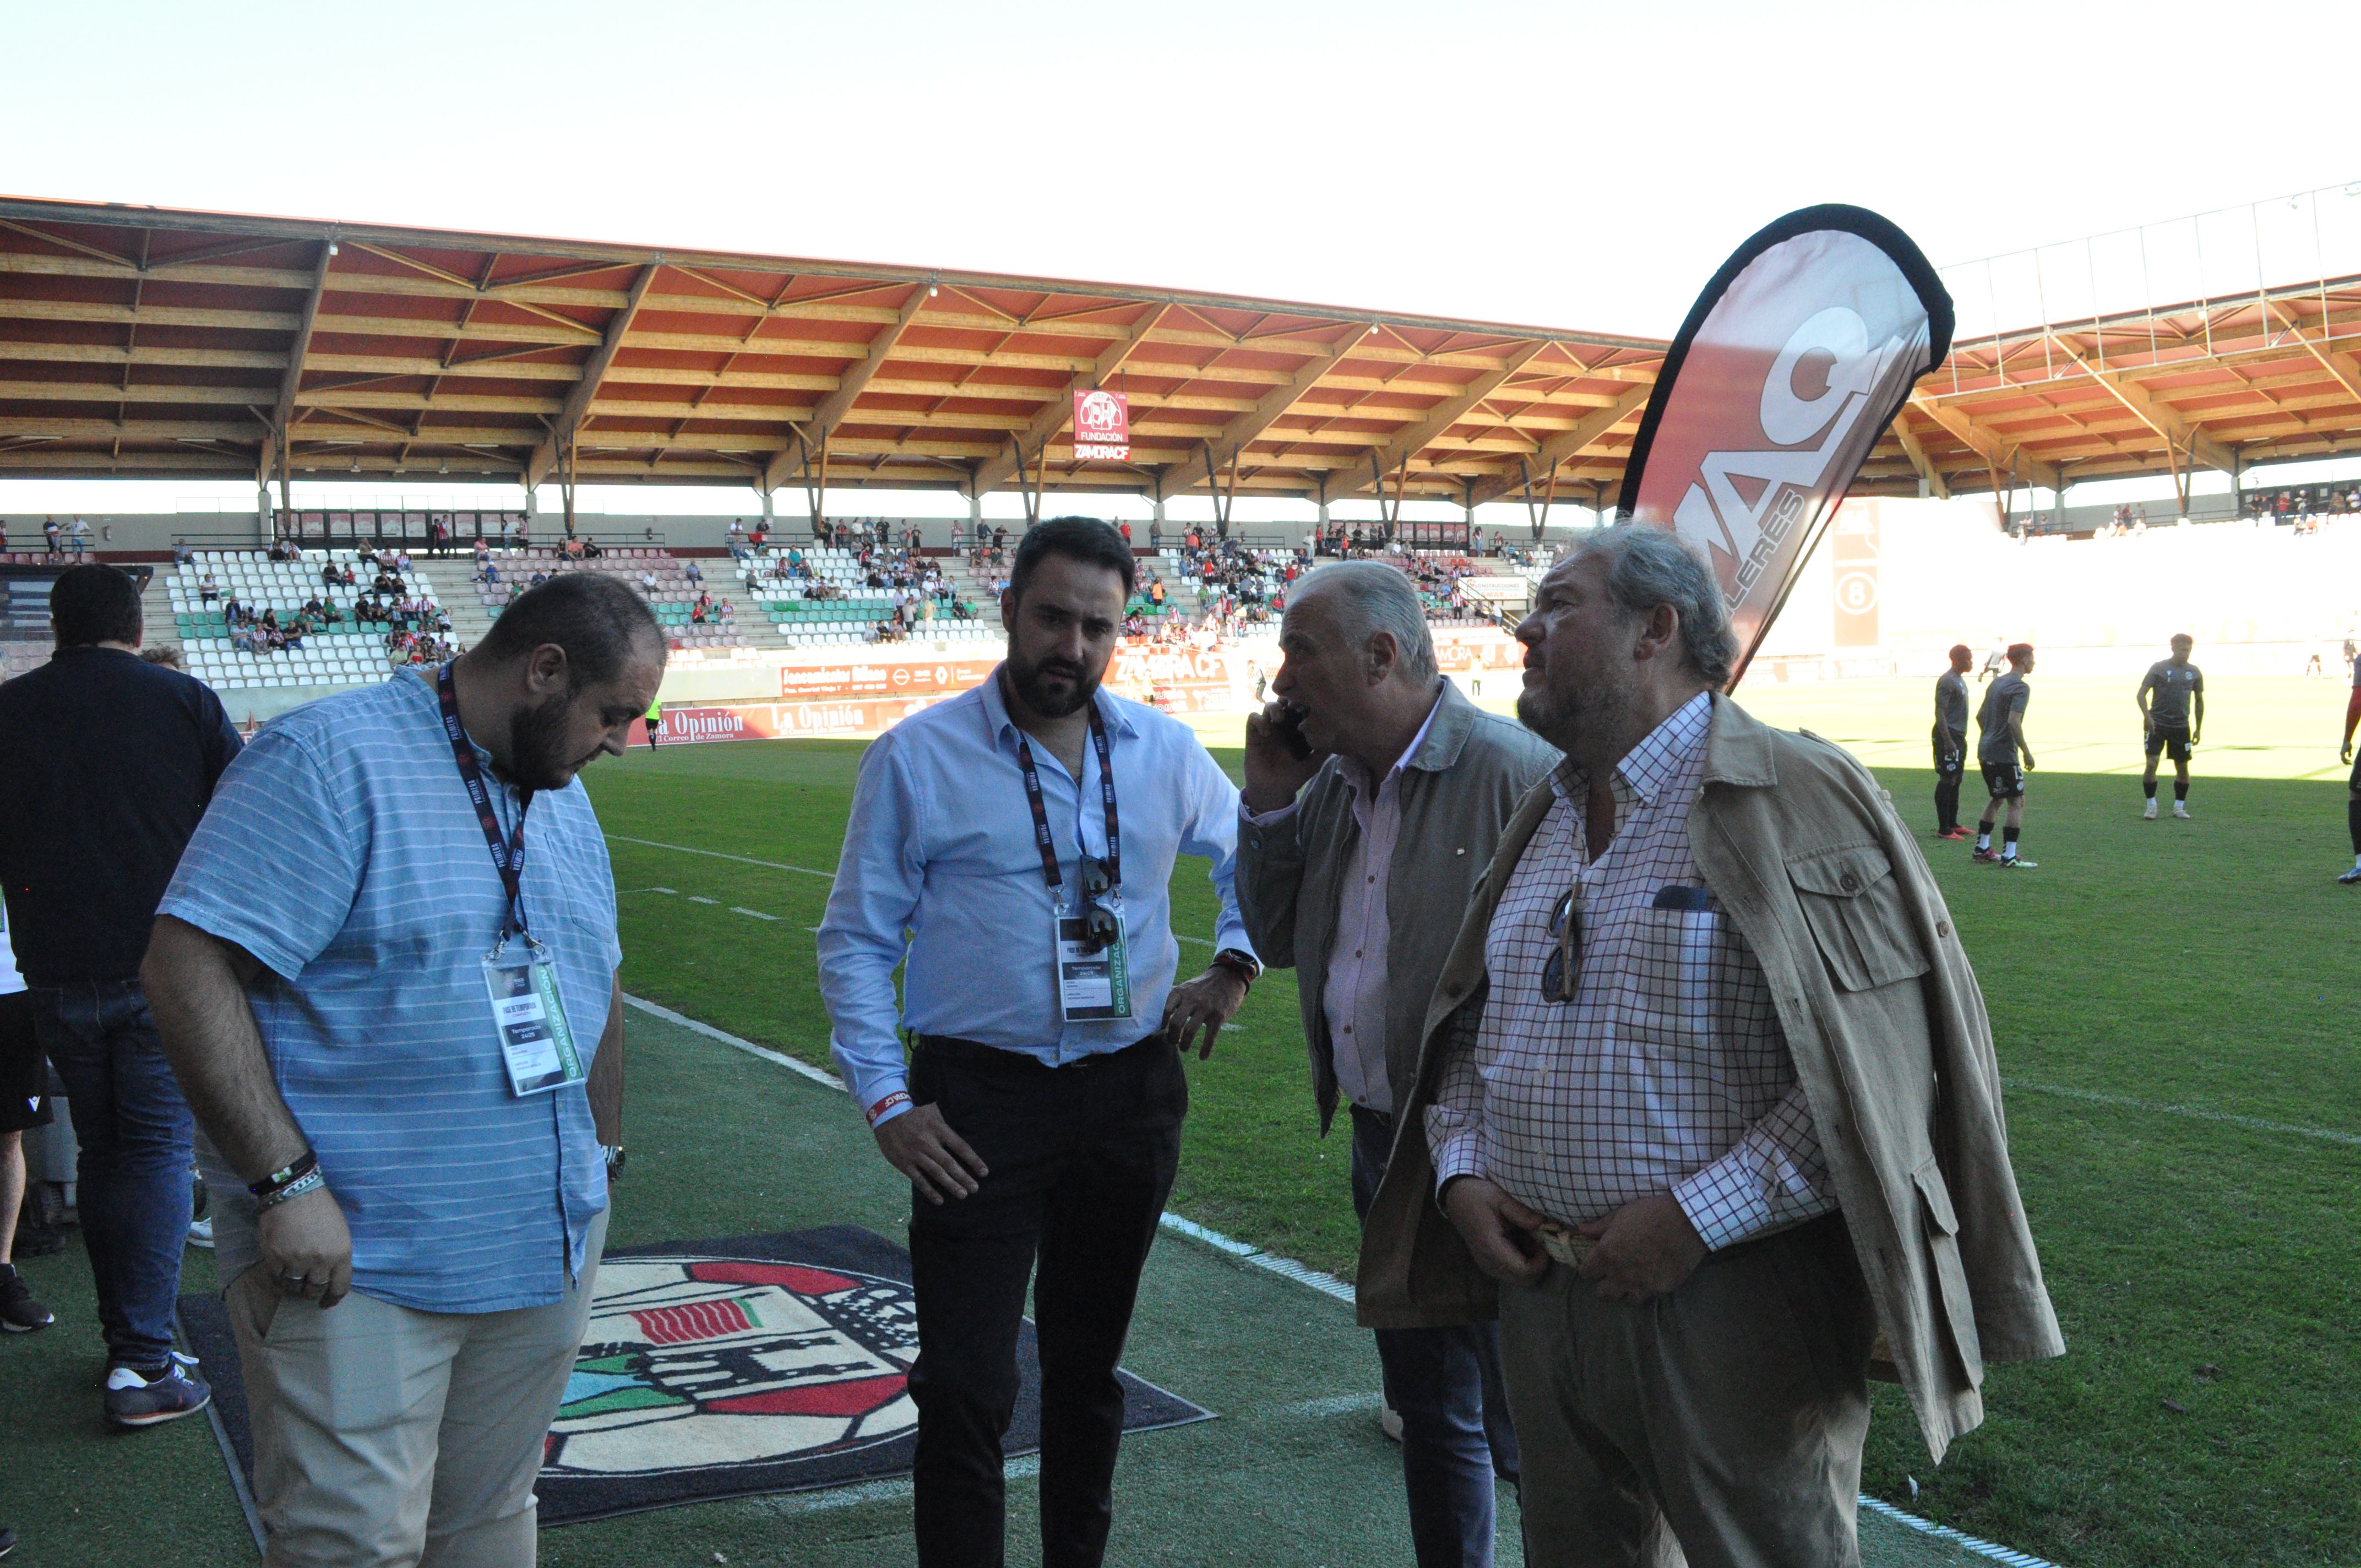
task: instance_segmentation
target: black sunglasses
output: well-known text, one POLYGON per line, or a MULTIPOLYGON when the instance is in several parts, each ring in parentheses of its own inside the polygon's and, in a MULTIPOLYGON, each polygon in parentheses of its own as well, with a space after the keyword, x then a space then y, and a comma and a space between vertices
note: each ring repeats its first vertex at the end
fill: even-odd
POLYGON ((1569 888, 1554 905, 1547 934, 1558 944, 1546 961, 1541 981, 1544 999, 1554 1003, 1571 1003, 1578 988, 1581 962, 1581 922, 1575 889, 1569 888))
POLYGON ((1113 946, 1121 938, 1121 924, 1115 913, 1099 902, 1114 890, 1114 872, 1104 859, 1086 857, 1080 863, 1080 880, 1084 901, 1082 916, 1083 946, 1086 951, 1096 952, 1113 946))

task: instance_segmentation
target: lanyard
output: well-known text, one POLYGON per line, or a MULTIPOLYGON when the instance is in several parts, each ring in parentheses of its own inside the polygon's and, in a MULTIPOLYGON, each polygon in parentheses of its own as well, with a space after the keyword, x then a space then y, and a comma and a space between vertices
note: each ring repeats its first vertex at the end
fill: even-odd
POLYGON ((437 687, 444 724, 454 749, 457 767, 486 838, 493 864, 501 878, 509 903, 500 933, 501 941, 527 931, 522 912, 521 877, 525 855, 523 826, 533 792, 522 791, 514 834, 504 840, 472 745, 459 718, 451 663, 445 663, 438 670, 437 687))
MULTIPOLYGON (((1019 759, 1046 884, 1053 890, 1061 888, 1063 882, 1043 800, 1042 788, 1030 742, 1019 735, 1019 759)), ((1116 800, 1112 773, 1111 752, 1101 714, 1093 698, 1090 713, 1091 734, 1099 761, 1107 845, 1106 860, 1111 888, 1120 892, 1120 840, 1116 800)))

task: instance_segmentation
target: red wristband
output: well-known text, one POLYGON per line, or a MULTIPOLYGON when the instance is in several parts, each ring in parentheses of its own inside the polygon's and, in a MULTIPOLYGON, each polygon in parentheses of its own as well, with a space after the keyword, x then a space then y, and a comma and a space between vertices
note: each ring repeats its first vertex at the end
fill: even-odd
POLYGON ((894 1111, 911 1103, 910 1096, 906 1091, 895 1091, 882 1098, 866 1111, 866 1115, 869 1125, 874 1128, 883 1118, 894 1111))

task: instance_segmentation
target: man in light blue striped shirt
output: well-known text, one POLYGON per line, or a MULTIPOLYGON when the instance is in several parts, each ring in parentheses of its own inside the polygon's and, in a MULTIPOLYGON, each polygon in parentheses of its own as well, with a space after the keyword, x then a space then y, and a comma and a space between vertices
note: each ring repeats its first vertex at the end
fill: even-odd
POLYGON ((1129 546, 1103 521, 1059 518, 1027 532, 1002 603, 1008 659, 984 685, 904 720, 864 754, 838 874, 819 935, 820 970, 836 1056, 885 1157, 914 1183, 911 1246, 920 1349, 908 1386, 919 1413, 913 1499, 920 1568, 999 1563, 1005 1523, 1002 1440, 1015 1409, 1018 1328, 1032 1276, 1042 1377, 1041 1532, 1045 1562, 1082 1568, 1100 1562, 1107 1539, 1124 1396, 1115 1376, 1139 1277, 1174 1178, 1189 1091, 1179 1056, 1202 1031, 1207 1054, 1258 971, 1233 893, 1237 792, 1185 725, 1100 689, 1135 575, 1129 546), (1211 968, 1180 985, 1168 887, 1180 853, 1208 856, 1221 906, 1211 968), (892 975, 906 955, 906 1008, 896 1008, 892 975), (906 1021, 916 1040, 906 1069, 895 1025, 906 1021))
POLYGON ((193 1111, 216 1211, 217 1255, 255 1418, 257 1503, 270 1531, 266 1563, 531 1563, 534 1550, 533 1475, 587 1318, 608 1208, 602 1145, 620 1145, 620 951, 609 859, 577 770, 601 753, 618 755, 662 678, 664 642, 647 607, 620 580, 572 573, 516 600, 477 649, 449 666, 447 711, 434 678, 413 674, 298 708, 264 729, 224 778, 164 899, 143 974, 164 1045, 193 1111), (555 994, 578 1047, 598 1043, 574 1080, 535 1091, 495 1018, 486 955, 526 948, 528 936, 554 965, 555 994))

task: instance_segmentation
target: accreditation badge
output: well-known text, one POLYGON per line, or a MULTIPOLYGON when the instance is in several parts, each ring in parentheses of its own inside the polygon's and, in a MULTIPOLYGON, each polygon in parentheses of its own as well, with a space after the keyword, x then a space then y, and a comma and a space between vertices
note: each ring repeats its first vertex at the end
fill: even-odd
POLYGON ((529 940, 513 950, 504 943, 482 959, 491 1009, 512 1091, 521 1098, 584 1081, 586 1075, 565 1014, 553 960, 544 947, 529 940))
POLYGON ((1127 939, 1120 900, 1104 900, 1101 905, 1115 918, 1114 940, 1103 946, 1094 945, 1088 935, 1089 923, 1083 914, 1053 913, 1053 954, 1062 1018, 1068 1023, 1101 1021, 1131 1017, 1133 1006, 1129 989, 1127 939))

